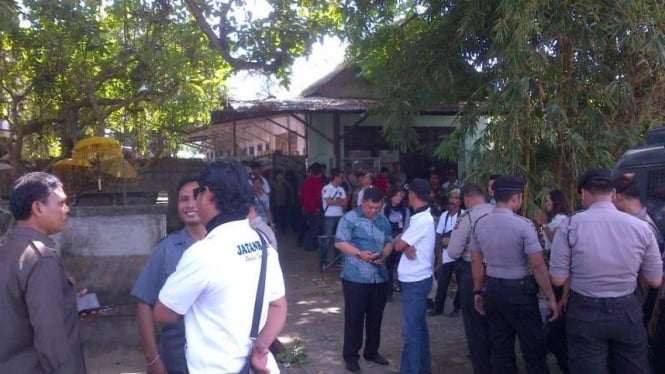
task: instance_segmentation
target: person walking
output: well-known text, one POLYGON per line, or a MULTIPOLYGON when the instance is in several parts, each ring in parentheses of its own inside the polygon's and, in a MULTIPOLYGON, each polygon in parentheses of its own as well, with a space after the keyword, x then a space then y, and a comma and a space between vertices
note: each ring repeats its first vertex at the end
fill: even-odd
POLYGON ((448 254, 451 258, 456 259, 457 276, 464 329, 473 368, 475 374, 483 374, 492 372, 490 360, 491 349, 488 326, 486 318, 475 310, 474 304, 473 283, 471 268, 471 253, 469 249, 469 242, 476 221, 481 217, 491 212, 493 206, 486 202, 482 189, 478 184, 468 183, 463 186, 461 193, 466 210, 458 219, 453 228, 447 248, 448 254))
POLYGON ((370 187, 365 190, 360 206, 346 213, 339 222, 336 233, 335 245, 345 256, 341 275, 345 305, 344 306, 344 332, 343 357, 347 371, 360 372, 359 352, 363 344, 363 331, 365 331, 365 342, 363 352, 363 357, 380 365, 388 365, 389 361, 379 353, 382 319, 386 301, 386 283, 389 277, 383 260, 389 256, 393 249, 393 243, 390 224, 384 215, 380 214, 383 203, 383 195, 380 190, 370 187))
POLYGON ((408 202, 413 211, 408 226, 395 242, 395 250, 403 253, 398 266, 398 277, 401 286, 402 296, 401 334, 404 343, 401 356, 400 373, 431 373, 431 355, 428 330, 426 318, 427 304, 427 296, 432 286, 432 266, 434 258, 435 230, 433 219, 428 203, 432 190, 430 184, 422 178, 414 178, 408 186, 408 202))
POLYGON ((642 309, 640 301, 635 294, 638 277, 651 287, 658 287, 662 284, 663 269, 656 239, 648 224, 640 219, 619 211, 612 202, 613 191, 611 171, 604 169, 590 169, 578 179, 577 190, 586 209, 571 216, 558 229, 553 240, 550 267, 552 283, 559 286, 569 282, 571 293, 567 306, 567 335, 570 372, 575 373, 650 373, 647 355, 647 333, 642 321, 642 309))
POLYGON ((77 293, 72 281, 55 249, 55 242, 48 236, 64 231, 69 211, 62 182, 53 175, 41 172, 32 172, 19 177, 12 185, 10 191, 10 210, 16 222, 4 244, 0 248, 0 315, 2 319, 0 326, 0 373, 32 373, 85 374, 86 368, 80 337, 79 318, 76 299, 77 293))
POLYGON ((481 314, 485 315, 488 321, 492 354, 491 363, 493 373, 513 373, 517 371, 514 359, 515 335, 519 337, 520 345, 527 373, 549 373, 546 361, 546 337, 538 301, 538 288, 542 289, 547 299, 547 306, 550 311, 550 321, 555 320, 559 314, 556 301, 549 278, 542 248, 538 239, 534 225, 531 221, 516 214, 521 208, 523 203, 522 192, 526 184, 524 179, 511 176, 501 176, 494 182, 493 187, 496 206, 490 213, 480 218, 476 222, 469 246, 472 257, 473 292, 475 308, 481 314), (529 266, 534 274, 529 275, 529 266), (486 261, 486 269, 482 265, 486 261))

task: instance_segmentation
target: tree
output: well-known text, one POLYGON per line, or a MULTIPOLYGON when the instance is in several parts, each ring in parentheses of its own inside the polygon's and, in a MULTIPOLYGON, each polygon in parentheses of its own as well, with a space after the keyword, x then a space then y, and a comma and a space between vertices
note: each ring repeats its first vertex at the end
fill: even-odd
POLYGON ((612 165, 624 149, 638 141, 647 129, 661 124, 663 109, 663 81, 665 62, 665 9, 652 1, 610 2, 597 0, 561 1, 472 0, 468 1, 439 1, 393 2, 385 9, 386 2, 360 1, 367 8, 384 6, 379 13, 343 10, 355 19, 350 25, 373 23, 372 27, 353 27, 346 30, 353 43, 356 60, 371 79, 384 89, 388 116, 400 120, 389 122, 384 131, 397 147, 410 148, 416 140, 411 131, 409 118, 425 108, 435 107, 443 102, 462 103, 456 131, 438 147, 437 156, 458 159, 464 139, 476 139, 468 156, 474 160, 473 179, 493 173, 506 173, 526 176, 540 194, 545 187, 562 187, 574 195, 574 178, 588 167, 612 165))
POLYGON ((223 84, 231 69, 219 56, 207 47, 207 41, 193 21, 166 18, 158 3, 145 4, 135 1, 117 1, 111 3, 25 0, 21 9, 22 23, 16 22, 0 32, 0 118, 10 122, 10 135, 7 145, 12 165, 17 165, 22 156, 37 157, 67 155, 76 140, 86 136, 110 133, 136 149, 142 155, 162 156, 175 153, 187 130, 208 122, 209 110, 219 105, 223 84))

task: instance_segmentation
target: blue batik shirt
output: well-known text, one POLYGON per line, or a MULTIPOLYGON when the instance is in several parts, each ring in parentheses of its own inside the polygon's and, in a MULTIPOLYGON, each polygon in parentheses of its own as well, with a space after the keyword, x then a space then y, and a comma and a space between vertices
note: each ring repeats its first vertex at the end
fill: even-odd
MULTIPOLYGON (((361 207, 357 207, 344 215, 339 222, 336 233, 335 242, 348 242, 358 249, 362 251, 368 250, 374 253, 382 251, 385 245, 393 241, 391 234, 391 226, 388 220, 384 215, 379 213, 374 219, 367 218, 363 213, 361 207)), ((345 255, 341 276, 342 279, 353 282, 370 284, 387 282, 388 278, 388 273, 384 263, 377 265, 360 259, 351 255, 345 255)))
MULTIPOLYGON (((186 249, 196 241, 183 229, 168 235, 157 244, 145 265, 131 292, 132 295, 142 302, 154 307, 160 291, 166 280, 175 270, 177 265, 186 249)), ((159 345, 159 354, 169 371, 187 372, 187 366, 185 356, 185 332, 184 319, 180 317, 177 321, 163 326, 159 345)))

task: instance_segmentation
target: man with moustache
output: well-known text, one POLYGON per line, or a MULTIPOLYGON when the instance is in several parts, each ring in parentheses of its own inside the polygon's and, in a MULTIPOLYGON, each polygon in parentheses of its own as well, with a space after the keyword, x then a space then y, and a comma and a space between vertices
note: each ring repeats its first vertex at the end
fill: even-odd
POLYGON ((65 230, 69 209, 61 181, 50 173, 34 172, 21 176, 12 184, 10 194, 10 209, 16 221, 5 243, 0 248, 0 314, 0 373, 34 373, 85 374, 86 370, 79 332, 79 317, 76 301, 76 292, 73 283, 55 249, 55 244, 49 236, 65 230))

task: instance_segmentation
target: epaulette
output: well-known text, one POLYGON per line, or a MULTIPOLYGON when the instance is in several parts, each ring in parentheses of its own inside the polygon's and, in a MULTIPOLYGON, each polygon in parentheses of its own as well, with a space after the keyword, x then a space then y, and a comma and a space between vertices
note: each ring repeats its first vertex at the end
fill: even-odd
POLYGON ((575 215, 584 211, 584 209, 582 209, 571 213, 567 215, 567 220, 568 220, 567 224, 566 237, 566 241, 569 247, 570 248, 574 247, 570 240, 570 229, 572 221, 572 219, 575 215))
POLYGON ((34 240, 30 242, 31 248, 32 246, 36 253, 42 257, 48 257, 53 256, 55 255, 54 251, 49 248, 43 243, 40 241, 34 240))
POLYGON ((473 228, 472 232, 475 236, 475 232, 478 222, 482 219, 488 216, 491 213, 485 213, 476 219, 475 224, 473 224, 473 228))

